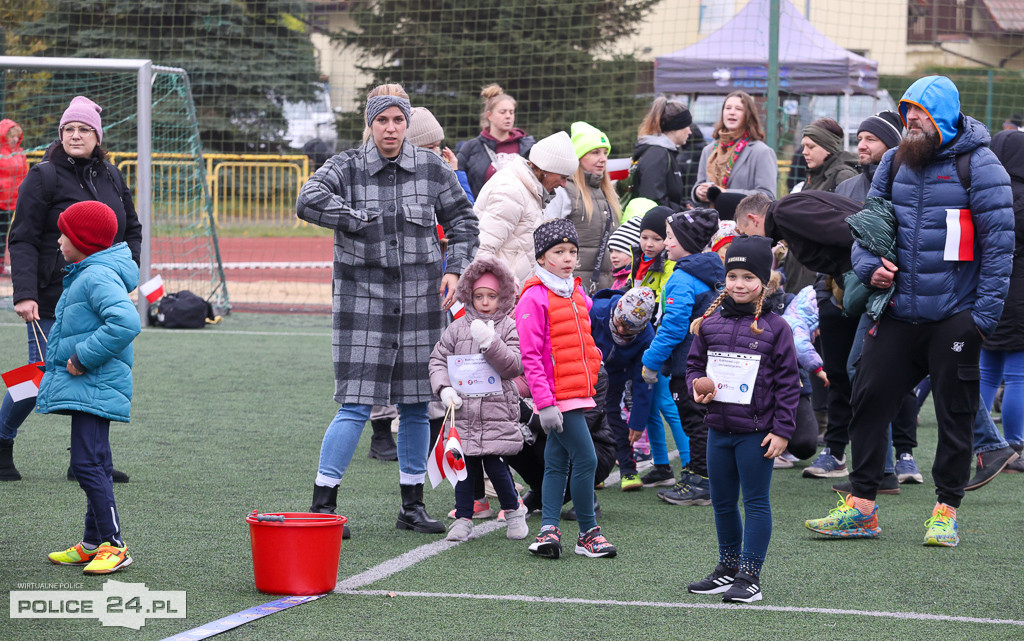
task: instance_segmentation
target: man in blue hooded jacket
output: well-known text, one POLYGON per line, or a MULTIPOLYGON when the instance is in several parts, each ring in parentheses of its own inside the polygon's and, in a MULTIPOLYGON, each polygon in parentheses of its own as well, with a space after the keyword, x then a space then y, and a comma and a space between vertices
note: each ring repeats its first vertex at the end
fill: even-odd
POLYGON ((960 112, 959 92, 951 79, 930 75, 913 83, 900 100, 899 111, 908 132, 899 147, 884 154, 868 195, 891 200, 897 217, 897 265, 854 244, 852 259, 855 272, 864 283, 877 288, 895 287, 890 306, 866 337, 852 396, 853 416, 850 425, 852 490, 826 518, 807 520, 806 527, 821 534, 843 538, 873 538, 879 535, 875 498, 883 474, 887 426, 903 395, 927 374, 933 385, 939 436, 932 472, 938 499, 927 525, 924 544, 953 547, 959 543, 956 516, 970 473, 972 454, 972 423, 979 404, 979 354, 983 337, 993 332, 999 320, 1006 295, 1014 245, 1012 199, 1008 175, 988 146, 990 134, 980 122, 960 112), (958 166, 964 157, 969 158, 967 175, 958 166))

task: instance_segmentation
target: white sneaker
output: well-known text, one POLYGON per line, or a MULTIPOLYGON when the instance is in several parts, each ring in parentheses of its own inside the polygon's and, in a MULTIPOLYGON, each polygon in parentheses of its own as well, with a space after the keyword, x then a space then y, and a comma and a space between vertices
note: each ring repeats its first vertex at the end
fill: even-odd
POLYGON ((506 537, 511 540, 521 540, 527 538, 529 531, 526 521, 527 509, 522 503, 519 508, 513 511, 506 512, 507 530, 506 537))
POLYGON ((446 540, 451 541, 467 541, 472 533, 473 529, 473 523, 471 519, 461 518, 455 521, 449 529, 446 540))

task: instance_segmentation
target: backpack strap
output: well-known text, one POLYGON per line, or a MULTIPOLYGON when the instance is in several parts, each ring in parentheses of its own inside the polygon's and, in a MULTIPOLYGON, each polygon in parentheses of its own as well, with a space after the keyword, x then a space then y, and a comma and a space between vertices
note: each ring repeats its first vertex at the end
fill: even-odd
POLYGON ((55 198, 57 187, 57 176, 55 167, 51 161, 45 160, 38 163, 40 170, 42 181, 42 193, 44 200, 47 204, 51 204, 55 198))

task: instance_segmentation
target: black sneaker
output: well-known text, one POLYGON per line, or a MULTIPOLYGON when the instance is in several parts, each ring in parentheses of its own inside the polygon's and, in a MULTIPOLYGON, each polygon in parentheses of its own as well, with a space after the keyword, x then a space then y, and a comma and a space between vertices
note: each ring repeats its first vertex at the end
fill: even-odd
POLYGON ((738 572, 732 584, 723 596, 723 602, 731 602, 750 603, 762 600, 762 594, 758 579, 744 572, 738 572))
POLYGON ((644 487, 671 486, 675 484, 675 480, 670 464, 665 464, 661 465, 655 464, 648 473, 641 478, 644 487))
MULTIPOLYGON (((115 469, 112 472, 112 479, 113 483, 128 483, 130 479, 129 475, 115 469)), ((66 474, 66 479, 69 481, 76 481, 77 479, 70 465, 66 474)))
MULTIPOLYGON (((896 474, 885 474, 877 490, 877 494, 897 495, 901 493, 901 488, 900 483, 896 474)), ((844 482, 837 482, 832 485, 832 490, 844 494, 852 494, 852 482, 846 481, 844 482)))
POLYGON ((544 526, 535 541, 529 547, 529 551, 534 554, 545 558, 556 559, 560 558, 561 550, 560 538, 561 534, 560 529, 554 526, 544 526))
POLYGON ((734 581, 737 573, 737 569, 727 568, 723 564, 718 564, 712 573, 700 581, 690 583, 688 587, 688 592, 698 594, 716 594, 724 592, 728 590, 734 581))
POLYGON ((969 481, 964 490, 973 491, 987 484, 1009 464, 1018 458, 1016 451, 1009 446, 995 450, 976 454, 977 463, 975 475, 969 481))
MULTIPOLYGON (((577 521, 577 516, 575 506, 574 506, 561 512, 561 518, 564 520, 573 521, 577 521)), ((602 518, 602 510, 597 500, 595 498, 594 507, 594 512, 595 518, 602 518)))
POLYGON ((658 495, 659 499, 671 504, 683 506, 703 506, 712 505, 708 478, 692 475, 690 483, 681 487, 677 485, 670 489, 659 490, 658 495))

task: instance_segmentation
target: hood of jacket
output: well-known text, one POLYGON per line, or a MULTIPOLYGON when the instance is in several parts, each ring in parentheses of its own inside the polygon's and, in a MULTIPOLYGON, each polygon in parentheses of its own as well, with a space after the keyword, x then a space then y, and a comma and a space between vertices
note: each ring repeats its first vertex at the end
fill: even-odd
POLYGON ((674 270, 681 270, 694 277, 713 290, 717 290, 724 280, 725 274, 723 261, 716 252, 703 252, 683 257, 676 262, 674 270))
POLYGON ((677 145, 673 142, 664 134, 658 134, 656 135, 644 135, 639 137, 634 147, 633 158, 639 158, 647 148, 653 146, 662 147, 673 152, 679 151, 677 145))
POLYGON ((912 104, 926 111, 940 134, 940 149, 950 144, 957 135, 959 121, 961 117, 959 90, 949 78, 942 76, 926 76, 915 81, 905 92, 899 103, 899 112, 905 124, 907 111, 912 104))
POLYGON ((107 267, 114 271, 120 278, 129 292, 137 288, 139 281, 139 269, 132 259, 132 254, 126 242, 120 242, 107 249, 93 254, 78 262, 68 265, 65 269, 64 288, 68 287, 87 266, 99 265, 107 267))
POLYGON ((480 135, 491 144, 492 147, 499 143, 504 144, 512 143, 524 138, 526 136, 526 132, 521 129, 513 128, 509 133, 509 137, 502 141, 499 141, 490 134, 489 129, 482 130, 480 135))
POLYGON ((15 151, 19 150, 24 136, 23 132, 14 145, 12 147, 7 140, 7 132, 13 127, 18 126, 16 122, 10 119, 5 118, 0 121, 0 155, 8 155, 15 151))
POLYGON ((455 299, 465 305, 465 315, 472 320, 477 319, 489 320, 509 316, 515 306, 517 293, 513 274, 503 261, 492 255, 478 255, 466 269, 460 277, 455 292, 455 299), (472 302, 473 292, 472 286, 484 273, 492 273, 498 280, 499 285, 498 298, 498 305, 494 314, 482 314, 475 309, 472 302))

